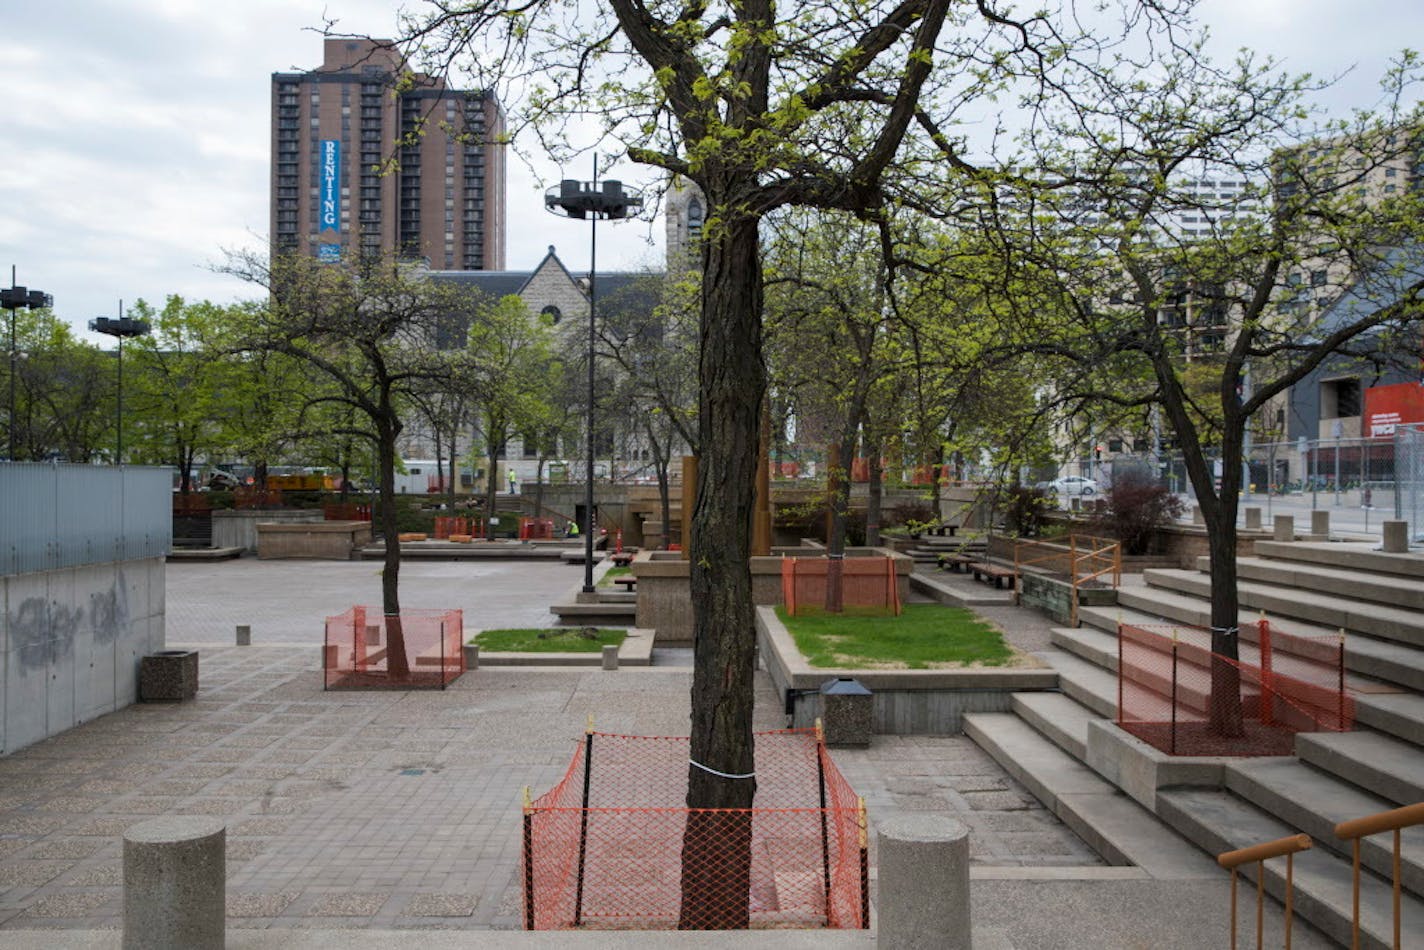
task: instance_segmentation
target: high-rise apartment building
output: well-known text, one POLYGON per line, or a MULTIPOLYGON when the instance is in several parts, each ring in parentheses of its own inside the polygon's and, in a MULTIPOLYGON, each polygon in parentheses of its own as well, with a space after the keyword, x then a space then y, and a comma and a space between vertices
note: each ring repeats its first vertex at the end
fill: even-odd
POLYGON ((323 65, 313 71, 272 74, 271 240, 274 252, 301 251, 330 261, 385 254, 424 261, 439 270, 502 270, 505 265, 505 198, 504 113, 493 93, 451 89, 440 79, 413 72, 391 41, 337 37, 325 39, 323 65))

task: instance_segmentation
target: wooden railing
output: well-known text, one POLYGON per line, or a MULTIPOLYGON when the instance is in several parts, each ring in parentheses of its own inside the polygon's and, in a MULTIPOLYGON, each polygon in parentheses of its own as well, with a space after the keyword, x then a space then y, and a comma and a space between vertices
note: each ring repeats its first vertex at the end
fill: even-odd
POLYGON ((1282 856, 1287 858, 1286 871, 1284 932, 1284 946, 1289 950, 1291 943, 1291 929, 1293 914, 1293 854, 1311 848, 1312 840, 1308 835, 1300 834, 1217 855, 1218 864, 1231 871, 1231 948, 1235 950, 1237 943, 1237 876, 1240 865, 1256 862, 1257 906, 1256 925, 1258 950, 1262 947, 1264 932, 1264 862, 1269 859, 1282 856))
POLYGON ((1393 882, 1393 947, 1397 950, 1401 949, 1401 832, 1403 828, 1424 823, 1424 802, 1411 805, 1336 824, 1334 831, 1337 837, 1352 842, 1352 949, 1360 946, 1360 891, 1361 839, 1378 833, 1393 832, 1392 878, 1393 882))
POLYGON ((1073 591, 1070 607, 1072 625, 1077 626, 1078 590, 1111 574, 1111 586, 1115 589, 1120 586, 1121 572, 1121 544, 1117 540, 1084 535, 1070 534, 1065 542, 1015 541, 1014 551, 1016 571, 1021 578, 1025 566, 1034 566, 1058 572, 1070 578, 1073 591))

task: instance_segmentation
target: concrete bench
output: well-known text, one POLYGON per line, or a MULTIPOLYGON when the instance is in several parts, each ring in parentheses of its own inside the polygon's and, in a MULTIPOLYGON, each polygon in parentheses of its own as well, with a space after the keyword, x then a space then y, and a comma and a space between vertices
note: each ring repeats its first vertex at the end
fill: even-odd
POLYGON ((626 567, 630 565, 635 555, 631 552, 618 552, 610 555, 610 559, 615 566, 626 567))
POLYGON ((976 580, 993 581, 995 587, 1001 589, 1004 585, 1000 582, 1008 580, 1008 589, 1013 590, 1019 573, 1014 569, 981 562, 974 562, 967 567, 976 580))

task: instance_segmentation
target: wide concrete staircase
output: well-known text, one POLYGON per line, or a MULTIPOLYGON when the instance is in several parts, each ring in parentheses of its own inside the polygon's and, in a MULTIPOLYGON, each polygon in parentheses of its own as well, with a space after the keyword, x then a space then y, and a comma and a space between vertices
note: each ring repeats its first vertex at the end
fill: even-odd
MULTIPOLYGON (((1117 607, 1080 608, 1082 627, 1053 629, 1055 649, 1039 654, 1059 671, 1061 693, 1015 694, 1014 713, 967 715, 965 730, 1113 863, 1136 864, 1159 878, 1227 873, 1210 864, 1208 856, 1304 831, 1315 847, 1294 857, 1296 911, 1329 936, 1349 946, 1352 909, 1350 843, 1335 838, 1336 823, 1424 800, 1424 554, 1386 555, 1367 543, 1256 543, 1256 556, 1238 562, 1243 660, 1258 654, 1254 643, 1258 611, 1266 611, 1273 629, 1309 636, 1346 635, 1347 686, 1356 709, 1356 731, 1299 733, 1292 757, 1171 760, 1111 726, 1117 707, 1117 624, 1208 624, 1210 586, 1204 558, 1195 570, 1149 570, 1120 588, 1117 607), (1116 758, 1113 749, 1138 750, 1116 758)), ((1361 947, 1390 947, 1393 925, 1390 887, 1393 837, 1385 833, 1362 842, 1361 947)), ((1424 826, 1402 831, 1403 946, 1424 947, 1424 826)), ((1284 895, 1284 860, 1266 865, 1266 888, 1279 899, 1284 895)))

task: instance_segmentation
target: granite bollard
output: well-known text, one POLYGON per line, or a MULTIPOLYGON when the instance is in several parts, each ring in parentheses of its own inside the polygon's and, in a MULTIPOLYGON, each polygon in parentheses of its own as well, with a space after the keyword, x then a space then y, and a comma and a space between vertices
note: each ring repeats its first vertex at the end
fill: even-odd
POLYGON ((606 671, 616 671, 619 667, 619 647, 615 644, 604 644, 601 649, 602 669, 606 671))
POLYGON ((199 816, 172 816, 149 820, 129 828, 123 836, 123 949, 128 950, 217 950, 225 946, 225 825, 216 818, 199 816))
POLYGON ((1277 542, 1291 542, 1295 540, 1294 519, 1293 515, 1275 515, 1274 519, 1273 540, 1277 542))
POLYGON ((235 644, 238 646, 251 646, 251 629, 250 625, 236 625, 235 634, 235 644))
POLYGON ((891 818, 880 825, 878 848, 879 861, 877 946, 882 950, 970 950, 972 943, 969 866, 970 862, 969 833, 966 824, 943 815, 911 814, 891 818))
POLYGON ((1262 530, 1262 509, 1259 507, 1244 507, 1245 525, 1246 530, 1262 530))
POLYGON ((1316 509, 1311 511, 1311 534, 1315 540, 1328 540, 1330 532, 1330 511, 1316 509))
POLYGON ((1389 553, 1407 553, 1409 549, 1408 522, 1401 520, 1385 520, 1383 524, 1383 538, 1382 551, 1389 553))

